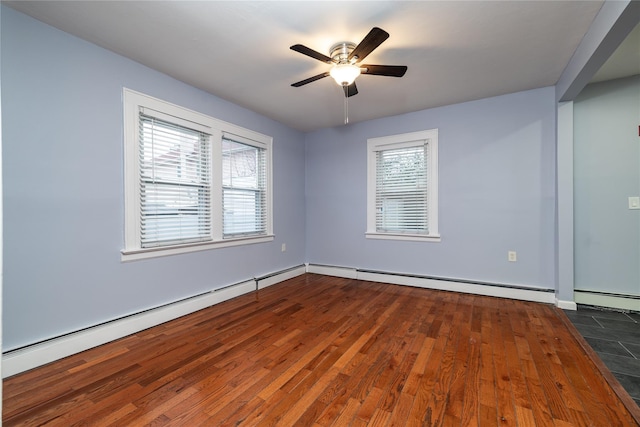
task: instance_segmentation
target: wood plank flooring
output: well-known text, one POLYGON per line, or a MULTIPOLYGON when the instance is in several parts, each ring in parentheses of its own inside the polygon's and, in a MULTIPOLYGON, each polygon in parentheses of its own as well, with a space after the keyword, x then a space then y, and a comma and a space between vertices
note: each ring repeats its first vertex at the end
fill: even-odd
POLYGON ((636 421, 582 349, 559 310, 548 305, 307 274, 249 294, 11 378, 4 380, 3 422, 5 426, 229 426, 233 425, 296 426, 637 426, 636 421))

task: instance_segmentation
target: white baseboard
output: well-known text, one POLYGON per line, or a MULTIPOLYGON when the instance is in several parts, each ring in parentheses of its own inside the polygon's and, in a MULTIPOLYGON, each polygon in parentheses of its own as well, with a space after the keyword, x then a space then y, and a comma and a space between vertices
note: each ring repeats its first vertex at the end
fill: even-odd
POLYGON ((450 291, 480 295, 547 303, 555 303, 555 294, 544 290, 515 288, 499 286, 484 285, 436 279, 401 276, 397 276, 389 274, 380 273, 358 272, 358 279, 372 281, 419 287, 431 289, 450 291))
POLYGON ((631 311, 640 311, 640 298, 636 297, 625 297, 624 295, 610 294, 581 290, 574 290, 574 298, 577 304, 582 304, 610 308, 631 311))
POLYGON ((573 311, 577 310, 577 303, 573 301, 570 301, 560 300, 556 298, 555 302, 557 307, 561 309, 568 310, 573 310, 573 311))
POLYGON ((312 273, 331 276, 355 279, 357 278, 357 270, 352 268, 344 267, 339 267, 311 264, 307 264, 307 272, 312 273))
POLYGON ((324 266, 309 264, 307 268, 308 272, 370 281, 410 286, 480 295, 555 304, 555 293, 541 288, 533 288, 513 287, 497 285, 479 284, 442 279, 435 279, 423 277, 407 276, 390 273, 363 271, 351 268, 324 266))
POLYGON ((301 266, 259 279, 253 279, 197 296, 99 325, 6 353, 2 358, 2 377, 5 378, 89 349, 180 317, 236 297, 256 290, 256 283, 263 288, 305 273, 305 267, 301 266))
POLYGON ((261 278, 256 279, 258 289, 262 289, 273 285, 278 283, 298 276, 304 274, 306 270, 305 266, 300 266, 285 271, 261 278))

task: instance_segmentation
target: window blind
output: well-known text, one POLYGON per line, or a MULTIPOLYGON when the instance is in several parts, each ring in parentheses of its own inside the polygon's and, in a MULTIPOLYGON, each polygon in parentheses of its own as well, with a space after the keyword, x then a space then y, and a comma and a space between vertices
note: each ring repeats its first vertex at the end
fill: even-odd
POLYGON ((209 134, 191 129, 140 113, 139 118, 139 149, 141 216, 141 247, 145 248, 211 240, 210 172, 209 134))
POLYGON ((375 201, 376 215, 375 219, 377 232, 428 234, 428 225, 427 170, 427 144, 376 151, 376 188, 375 201))
POLYGON ((265 149, 249 144, 233 140, 226 135, 222 138, 222 174, 223 196, 223 238, 227 238, 254 235, 266 234, 267 219, 266 180, 266 162, 265 149))

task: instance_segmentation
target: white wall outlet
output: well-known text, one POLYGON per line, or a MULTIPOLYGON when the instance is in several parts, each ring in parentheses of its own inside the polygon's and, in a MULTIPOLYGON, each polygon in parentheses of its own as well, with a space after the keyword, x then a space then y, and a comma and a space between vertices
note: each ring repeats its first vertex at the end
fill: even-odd
POLYGON ((517 260, 517 255, 516 251, 508 251, 508 261, 511 262, 516 262, 517 260))
POLYGON ((284 243, 282 243, 281 247, 281 251, 284 252, 286 252, 286 244, 284 243))
POLYGON ((633 197, 628 197, 628 208, 633 210, 640 209, 640 197, 636 196, 631 196, 633 197))

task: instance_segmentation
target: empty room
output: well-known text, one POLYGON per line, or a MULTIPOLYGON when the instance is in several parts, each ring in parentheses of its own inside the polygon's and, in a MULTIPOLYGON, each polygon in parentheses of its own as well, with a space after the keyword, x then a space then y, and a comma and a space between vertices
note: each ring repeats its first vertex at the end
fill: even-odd
POLYGON ((640 418, 640 1, 52 1, 4 1, 0 4, 1 190, 1 330, 2 424, 6 426, 556 426, 639 426, 640 418))

